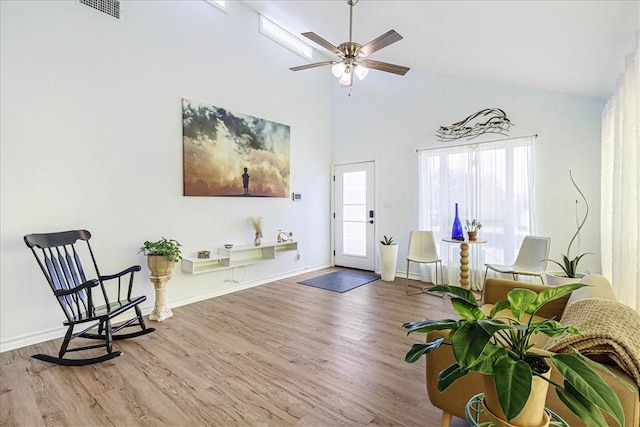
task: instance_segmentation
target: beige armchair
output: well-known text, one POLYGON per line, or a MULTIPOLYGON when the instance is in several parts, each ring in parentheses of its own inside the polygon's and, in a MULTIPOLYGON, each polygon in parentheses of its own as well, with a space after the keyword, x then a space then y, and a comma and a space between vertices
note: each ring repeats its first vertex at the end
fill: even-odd
MULTIPOLYGON (((430 353, 426 357, 426 383, 429 399, 433 405, 443 410, 441 426, 446 427, 450 425, 453 416, 465 419, 465 406, 468 400, 476 394, 483 392, 481 374, 473 372, 455 382, 443 392, 437 391, 438 373, 453 363, 454 359, 450 346, 442 346, 437 351, 430 353)), ((640 395, 637 388, 631 391, 618 381, 610 376, 599 372, 602 378, 611 386, 618 396, 623 406, 627 426, 640 426, 640 395)), ((485 284, 483 299, 485 303, 483 310, 488 313, 495 302, 505 299, 508 292, 514 288, 524 288, 539 292, 548 286, 531 284, 502 279, 488 279, 485 284)), ((567 421, 572 427, 585 425, 582 421, 567 408, 559 399, 553 387, 549 387, 546 406, 567 421)), ((554 318, 560 320, 570 295, 558 300, 548 303, 537 314, 543 318, 554 318)), ((586 298, 591 297, 590 292, 601 297, 598 288, 603 280, 610 286, 602 276, 592 274, 581 281, 588 283, 598 281, 598 286, 583 288, 575 293, 582 291, 581 297, 586 298)), ((617 375, 625 379, 631 384, 636 384, 632 377, 616 366, 607 366, 617 375)), ((447 338, 447 331, 435 331, 427 335, 427 340, 431 341, 440 336, 447 338)), ((547 336, 538 336, 536 340, 536 347, 542 349, 547 340, 547 336)), ((563 378, 556 369, 552 369, 552 381, 562 383, 563 378)), ((616 424, 606 413, 605 417, 611 426, 616 424)))

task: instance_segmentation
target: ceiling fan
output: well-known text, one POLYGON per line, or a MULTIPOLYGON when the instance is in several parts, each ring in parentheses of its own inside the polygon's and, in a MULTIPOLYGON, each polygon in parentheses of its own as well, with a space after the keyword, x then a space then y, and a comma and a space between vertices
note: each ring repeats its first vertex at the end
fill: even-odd
POLYGON ((352 41, 352 29, 353 7, 359 0, 346 0, 350 8, 349 41, 343 43, 336 47, 323 38, 312 32, 306 32, 301 34, 340 57, 341 61, 327 61, 289 68, 293 71, 298 71, 328 65, 332 65, 332 72, 335 77, 339 79, 340 84, 344 86, 352 86, 354 73, 361 81, 366 77, 370 69, 375 69, 400 75, 404 75, 409 71, 408 67, 388 63, 364 58, 371 54, 391 44, 403 39, 404 38, 393 29, 371 41, 363 46, 358 43, 352 41))

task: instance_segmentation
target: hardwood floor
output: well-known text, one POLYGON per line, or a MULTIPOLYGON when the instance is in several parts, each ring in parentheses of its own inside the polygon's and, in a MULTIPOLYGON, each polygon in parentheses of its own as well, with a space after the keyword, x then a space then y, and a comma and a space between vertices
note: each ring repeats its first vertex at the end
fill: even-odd
MULTIPOLYGON (((423 335, 408 338, 401 324, 429 316, 449 317, 452 313, 447 300, 427 295, 405 296, 403 279, 398 277, 394 283, 376 281, 342 294, 297 284, 296 281, 333 271, 329 268, 174 309, 174 317, 160 323, 150 322, 158 331, 132 340, 116 341, 115 348, 124 351, 123 356, 101 364, 74 368, 51 365, 29 357, 38 352, 57 354, 60 339, 0 354, 0 424, 4 426, 413 426, 439 426, 441 412, 430 404, 426 393, 424 363, 406 364, 403 359, 412 342, 422 339, 423 335)), ((466 425, 465 421, 454 418, 454 426, 466 425)))

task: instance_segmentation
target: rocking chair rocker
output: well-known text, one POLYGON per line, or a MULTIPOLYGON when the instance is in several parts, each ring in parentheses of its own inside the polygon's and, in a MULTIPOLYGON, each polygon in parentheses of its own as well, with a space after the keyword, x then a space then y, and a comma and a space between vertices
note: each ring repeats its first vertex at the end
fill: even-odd
POLYGON ((24 236, 24 241, 33 253, 67 319, 63 324, 68 328, 57 357, 44 354, 36 354, 31 357, 47 362, 69 366, 81 366, 106 361, 120 356, 122 352, 112 350, 113 340, 132 338, 153 332, 155 328, 146 328, 139 304, 146 300, 146 296, 131 297, 134 273, 141 270, 141 266, 132 266, 116 274, 103 276, 99 272, 89 241, 91 234, 85 230, 66 231, 42 234, 32 234, 24 236), (65 358, 66 353, 100 348, 105 347, 106 354, 89 358, 65 358), (81 260, 81 253, 91 258, 97 279, 87 279, 81 260), (68 348, 71 340, 76 338, 82 338, 105 341, 100 344, 68 348), (112 324, 114 318, 124 314, 132 307, 135 311, 135 316, 116 325, 112 324), (139 326, 139 331, 115 335, 121 329, 139 326), (117 288, 105 286, 106 282, 117 278, 117 288), (73 333, 75 325, 80 325, 84 330, 73 333), (118 297, 114 302, 110 301, 108 294, 118 297), (79 240, 86 241, 86 247, 81 244, 75 245, 79 240), (104 299, 98 307, 95 303, 96 299, 104 299), (95 287, 100 287, 101 293, 93 292, 95 287), (97 327, 97 333, 89 332, 97 327), (108 287, 112 292, 107 292, 108 287))

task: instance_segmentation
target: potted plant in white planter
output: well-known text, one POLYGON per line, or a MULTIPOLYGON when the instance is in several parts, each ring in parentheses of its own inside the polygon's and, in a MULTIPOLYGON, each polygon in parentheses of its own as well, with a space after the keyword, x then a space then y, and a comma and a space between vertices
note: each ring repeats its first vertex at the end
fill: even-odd
POLYGON ((176 263, 182 259, 181 252, 181 244, 175 240, 162 237, 160 240, 153 242, 149 241, 145 241, 139 252, 143 252, 147 257, 147 265, 153 276, 163 276, 170 275, 176 263))
MULTIPOLYGON (((578 263, 584 256, 592 253, 582 253, 571 259, 571 249, 572 245, 578 236, 586 221, 589 213, 589 206, 586 198, 575 182, 570 171, 569 172, 570 178, 572 183, 584 201, 586 207, 585 214, 576 231, 569 243, 566 253, 561 255, 561 261, 557 261, 552 259, 547 259, 557 265, 563 270, 560 272, 546 272, 546 284, 555 286, 561 284, 575 282, 584 276, 584 274, 578 272, 578 263)), ((578 202, 576 199, 576 205, 578 202)))
POLYGON ((438 390, 443 391, 455 381, 473 371, 485 374, 485 409, 500 419, 515 425, 544 425, 544 404, 548 385, 554 386, 562 402, 589 426, 608 426, 600 411, 608 412, 621 426, 625 426, 623 409, 616 393, 590 368, 595 367, 610 373, 606 368, 576 352, 572 354, 543 353, 532 351, 534 346, 532 339, 535 334, 543 334, 550 337, 560 336, 564 333, 581 334, 573 325, 564 325, 553 319, 535 320, 533 315, 546 304, 587 285, 578 282, 549 288, 539 293, 526 289, 512 289, 507 295, 507 299, 496 303, 488 315, 480 309, 472 292, 461 287, 442 285, 431 288, 430 292, 444 293, 451 295, 451 304, 461 319, 425 319, 404 324, 409 334, 414 332, 427 333, 438 330, 449 331, 447 343, 442 335, 431 342, 415 343, 405 356, 405 362, 414 363, 423 356, 445 345, 450 345, 456 361, 438 374, 438 390), (551 369, 546 363, 546 359, 552 360, 555 367, 566 379, 561 385, 551 381, 544 371, 551 369), (540 407, 532 412, 537 419, 525 421, 521 418, 532 403, 540 396, 540 407), (532 392, 535 383, 541 383, 544 391, 532 392))
POLYGON ((379 257, 381 269, 381 279, 384 281, 392 281, 395 279, 395 275, 397 263, 398 245, 393 242, 393 237, 383 236, 383 240, 380 241, 379 250, 379 257))

